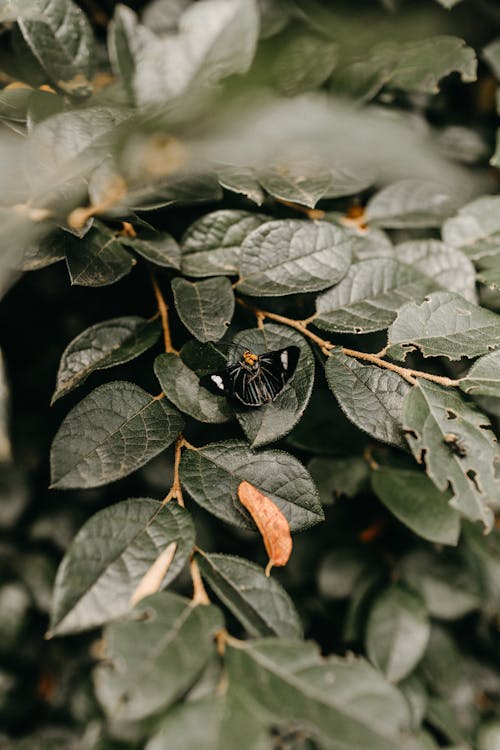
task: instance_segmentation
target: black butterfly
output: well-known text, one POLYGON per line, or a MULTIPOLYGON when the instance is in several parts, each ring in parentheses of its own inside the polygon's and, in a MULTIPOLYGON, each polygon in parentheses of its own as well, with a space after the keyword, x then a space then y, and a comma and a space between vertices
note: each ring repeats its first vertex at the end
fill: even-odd
POLYGON ((246 406, 254 407, 261 406, 273 401, 279 396, 294 373, 299 359, 300 349, 296 346, 290 346, 285 348, 271 351, 260 355, 255 354, 249 350, 245 350, 240 361, 214 373, 200 377, 200 384, 216 395, 222 395, 238 401, 246 406))

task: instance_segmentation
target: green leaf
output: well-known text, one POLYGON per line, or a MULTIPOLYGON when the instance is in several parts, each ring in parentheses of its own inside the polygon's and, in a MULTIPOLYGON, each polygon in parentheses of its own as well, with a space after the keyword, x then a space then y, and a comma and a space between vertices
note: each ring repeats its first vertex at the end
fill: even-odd
POLYGON ((409 300, 422 300, 428 292, 437 288, 436 282, 430 277, 411 266, 390 258, 375 258, 353 264, 344 278, 336 286, 317 297, 314 323, 323 330, 345 333, 366 333, 385 329, 392 323, 399 308, 409 300))
POLYGON ((270 77, 277 90, 287 96, 294 96, 318 88, 328 79, 336 64, 338 45, 325 37, 309 33, 295 33, 281 41, 271 62, 270 77))
POLYGON ((69 235, 66 241, 66 260, 72 284, 97 287, 113 284, 130 272, 136 261, 114 234, 102 225, 94 225, 81 240, 69 235))
POLYGON ((60 230, 43 238, 38 242, 31 245, 25 248, 23 258, 15 265, 19 270, 26 271, 38 270, 65 259, 65 250, 68 239, 68 234, 60 230))
POLYGON ((145 227, 138 225, 139 236, 133 238, 126 236, 120 236, 120 243, 130 248, 147 260, 159 266, 177 269, 180 269, 181 259, 181 253, 180 248, 175 239, 169 233, 157 231, 151 227, 145 227))
POLYGON ((409 554, 400 561, 400 573, 404 581, 421 594, 430 615, 439 619, 450 620, 458 619, 479 608, 481 601, 481 594, 479 578, 464 563, 459 557, 433 554, 427 550, 420 549, 409 554))
POLYGON ((212 444, 183 452, 180 468, 181 482, 195 501, 215 516, 241 528, 256 529, 254 524, 238 499, 237 490, 241 481, 246 480, 255 486, 273 501, 286 517, 292 531, 303 530, 323 520, 323 513, 316 490, 309 474, 296 458, 282 451, 272 450, 253 452, 243 441, 232 440, 212 444))
POLYGON ((202 281, 192 282, 179 277, 172 280, 172 288, 176 309, 182 322, 190 332, 201 342, 217 341, 224 336, 231 321, 234 313, 235 301, 231 283, 225 276, 206 279, 202 281))
POLYGON ((400 748, 400 731, 407 727, 409 718, 407 705, 402 697, 379 673, 362 660, 337 658, 321 659, 313 644, 277 640, 270 638, 227 646, 227 658, 229 679, 236 684, 251 703, 258 703, 278 723, 289 722, 310 728, 322 747, 332 750, 359 750, 366 747, 372 750, 395 750, 400 748))
POLYGON ((419 595, 399 585, 393 585, 382 592, 374 602, 367 623, 366 646, 369 658, 385 675, 390 682, 398 682, 411 673, 423 655, 430 635, 430 625, 424 603, 419 595))
POLYGON ((425 357, 446 357, 451 360, 458 360, 462 357, 472 358, 500 347, 500 316, 486 309, 472 304, 459 295, 449 292, 432 292, 421 304, 410 302, 401 308, 395 321, 389 329, 387 355, 398 360, 404 360, 409 352, 417 350, 425 357))
POLYGON ((346 356, 341 350, 334 350, 324 366, 328 383, 340 406, 349 419, 358 427, 378 440, 401 447, 404 446, 402 431, 403 400, 410 388, 406 381, 394 372, 370 365, 360 364, 356 359, 346 356))
POLYGON ((185 275, 198 277, 202 276, 233 275, 238 273, 239 257, 243 241, 248 234, 269 219, 261 214, 254 214, 246 211, 228 210, 220 210, 205 215, 193 223, 186 232, 182 240, 182 271, 185 275))
POLYGON ((158 589, 166 587, 182 570, 194 546, 195 534, 190 514, 176 504, 163 505, 158 501, 146 498, 134 498, 103 509, 91 517, 79 531, 69 548, 59 568, 54 588, 50 627, 50 635, 61 635, 88 629, 118 618, 130 610, 132 596, 146 573, 173 541, 177 545, 172 562, 158 582, 158 589))
POLYGON ((338 547, 326 555, 321 562, 318 572, 318 586, 321 596, 327 599, 337 600, 350 597, 358 581, 373 565, 372 558, 357 547, 338 547))
POLYGON ((500 349, 478 359, 469 370, 465 376, 460 379, 459 384, 460 389, 466 393, 474 395, 480 395, 496 397, 500 397, 500 349))
POLYGON ((428 381, 419 380, 418 386, 411 389, 404 403, 404 424, 410 449, 419 463, 424 463, 428 475, 440 490, 445 491, 450 484, 453 495, 450 504, 471 520, 481 520, 486 529, 491 529, 494 514, 489 506, 497 501, 500 488, 500 480, 495 478, 494 462, 498 454, 498 449, 489 420, 475 405, 464 400, 459 393, 428 381))
POLYGON ((368 201, 365 213, 365 220, 371 225, 390 228, 411 228, 440 226, 444 218, 453 213, 454 207, 452 197, 443 186, 417 179, 403 179, 384 188, 368 201))
POLYGON ((483 196, 462 207, 455 216, 447 220, 442 227, 442 237, 446 243, 459 248, 472 260, 479 259, 487 255, 500 253, 500 196, 483 196))
POLYGON ((452 493, 440 491, 425 474, 416 471, 389 467, 372 473, 372 486, 374 491, 383 504, 403 523, 418 535, 429 541, 443 544, 456 545, 460 534, 460 516, 449 504, 452 493))
POLYGON ((344 277, 350 265, 352 240, 345 231, 326 222, 318 222, 295 220, 278 220, 268 222, 251 232, 243 242, 239 268, 240 276, 237 287, 243 294, 267 296, 279 296, 299 292, 318 291, 338 282, 344 277))
POLYGON ((256 6, 252 0, 203 0, 193 5, 189 6, 178 21, 178 33, 158 36, 144 27, 134 30, 129 41, 135 66, 133 81, 135 96, 139 105, 161 103, 182 95, 191 89, 217 83, 222 78, 247 71, 252 61, 258 36, 258 14, 256 6))
MULTIPOLYGON (((294 376, 276 400, 261 407, 253 409, 235 407, 234 411, 241 426, 252 447, 259 447, 275 441, 287 434, 300 420, 308 403, 313 388, 315 368, 314 359, 309 346, 303 337, 297 332, 278 325, 266 325, 261 329, 250 329, 238 332, 233 341, 248 348, 257 353, 261 353, 294 345, 299 347, 301 351, 294 376)), ((240 359, 240 355, 236 354, 235 360, 240 359)))
POLYGON ((401 243, 395 246, 395 250, 398 260, 411 265, 426 276, 434 280, 439 287, 461 295, 474 304, 477 300, 474 266, 467 256, 457 248, 445 244, 436 240, 415 240, 401 243))
POLYGON ((219 750, 236 747, 240 750, 269 750, 270 742, 269 729, 263 725, 261 718, 256 715, 254 708, 247 705, 237 696, 236 690, 230 690, 221 695, 211 695, 182 703, 168 712, 161 722, 158 729, 145 745, 145 750, 200 750, 219 750))
POLYGON ((225 164, 222 166, 218 167, 218 176, 220 185, 228 190, 245 196, 260 207, 264 201, 264 193, 252 169, 234 165, 225 164))
POLYGON ((359 456, 352 456, 344 458, 332 458, 319 456, 313 458, 307 466, 318 490, 323 505, 330 505, 338 497, 342 495, 351 498, 356 496, 367 482, 369 474, 368 466, 365 460, 359 456))
POLYGON ((324 165, 312 156, 306 159, 294 158, 287 158, 259 171, 259 181, 269 194, 279 199, 296 203, 313 208, 319 200, 327 195, 331 180, 330 170, 325 169, 324 165))
POLYGON ((90 374, 96 370, 109 368, 129 361, 137 357, 155 344, 159 337, 161 328, 158 321, 151 321, 135 316, 116 318, 98 323, 88 328, 71 341, 62 354, 57 377, 56 387, 52 399, 52 403, 84 382, 90 374))
POLYGON ((220 611, 213 606, 197 606, 188 600, 169 592, 163 592, 144 599, 128 617, 127 621, 109 625, 104 632, 104 663, 95 669, 96 694, 106 713, 114 719, 137 720, 156 713, 172 704, 191 687, 203 670, 214 650, 213 638, 216 631, 221 629, 223 623, 220 611))
POLYGON ((197 559, 202 576, 217 596, 243 625, 251 637, 274 635, 285 638, 301 638, 303 634, 299 616, 290 598, 283 587, 274 579, 265 575, 261 568, 248 560, 230 555, 210 554, 198 551, 197 559))
POLYGON ((59 89, 72 96, 88 96, 92 91, 91 79, 93 75, 95 64, 94 40, 92 30, 84 13, 72 0, 37 0, 34 13, 24 14, 17 19, 22 33, 31 50, 49 76, 59 89))
POLYGON ((225 398, 211 394, 207 389, 200 387, 199 376, 188 367, 179 356, 171 353, 165 353, 160 355, 155 359, 154 368, 155 373, 166 396, 177 408, 201 422, 212 423, 222 423, 228 421, 232 416, 232 411, 225 398))
POLYGON ((115 381, 97 388, 72 409, 62 423, 53 441, 51 453, 51 467, 52 487, 63 488, 88 488, 105 484, 127 475, 139 468, 173 442, 183 427, 183 420, 177 410, 162 401, 155 398, 134 384, 122 381, 115 381))

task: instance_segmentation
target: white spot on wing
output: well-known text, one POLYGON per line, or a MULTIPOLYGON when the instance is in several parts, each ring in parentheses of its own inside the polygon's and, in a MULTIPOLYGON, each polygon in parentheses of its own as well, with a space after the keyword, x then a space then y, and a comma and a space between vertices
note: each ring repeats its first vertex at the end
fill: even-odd
POLYGON ((224 386, 222 377, 218 375, 213 375, 212 374, 211 379, 219 389, 224 390, 224 386))
POLYGON ((288 353, 286 350, 281 353, 280 357, 282 365, 285 371, 288 369, 288 353))

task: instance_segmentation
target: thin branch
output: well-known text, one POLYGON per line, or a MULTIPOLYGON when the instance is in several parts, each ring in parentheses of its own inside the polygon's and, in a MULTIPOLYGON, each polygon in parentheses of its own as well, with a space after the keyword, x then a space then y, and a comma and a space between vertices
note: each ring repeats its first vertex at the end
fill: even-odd
POLYGON ((258 322, 266 318, 277 322, 295 329, 318 345, 325 356, 330 356, 333 349, 338 348, 347 356, 369 362, 379 367, 395 372, 413 385, 417 382, 417 378, 425 379, 447 387, 455 387, 461 381, 401 366, 383 359, 379 355, 385 353, 372 354, 355 350, 334 344, 330 341, 322 338, 309 330, 307 325, 314 320, 313 316, 304 320, 296 320, 268 311, 262 310, 237 297, 238 304, 256 314, 258 322))
POLYGON ((166 505, 171 499, 175 498, 180 506, 184 508, 184 503, 181 484, 179 475, 179 471, 182 448, 191 445, 185 441, 181 434, 175 441, 174 456, 174 475, 172 484, 170 490, 161 503, 166 505))
POLYGON ((164 298, 155 275, 153 271, 150 268, 150 275, 159 313, 161 319, 164 339, 165 352, 177 354, 179 353, 173 346, 169 324, 168 311, 168 306, 164 298))
POLYGON ((202 580, 198 565, 193 555, 190 561, 190 570, 193 586, 193 592, 192 603, 195 605, 209 605, 210 601, 202 580))

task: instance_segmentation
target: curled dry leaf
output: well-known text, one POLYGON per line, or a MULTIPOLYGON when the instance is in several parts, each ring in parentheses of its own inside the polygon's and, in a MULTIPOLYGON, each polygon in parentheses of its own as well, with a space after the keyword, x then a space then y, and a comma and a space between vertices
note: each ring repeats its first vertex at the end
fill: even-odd
POLYGON ((249 512, 261 533, 269 559, 265 575, 269 575, 270 569, 274 566, 285 566, 289 559, 292 549, 292 541, 288 521, 276 504, 268 497, 247 481, 242 481, 238 488, 238 496, 241 503, 249 512))
POLYGON ((146 597, 155 593, 159 590, 162 582, 169 569, 175 555, 177 547, 177 542, 171 542, 159 555, 155 561, 146 572, 131 597, 130 602, 130 607, 135 607, 139 601, 146 597))

